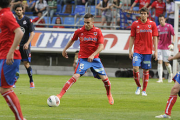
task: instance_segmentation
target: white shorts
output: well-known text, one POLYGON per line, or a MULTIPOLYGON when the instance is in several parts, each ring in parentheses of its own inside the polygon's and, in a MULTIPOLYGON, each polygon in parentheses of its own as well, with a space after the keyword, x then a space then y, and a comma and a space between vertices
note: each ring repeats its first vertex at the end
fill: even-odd
POLYGON ((167 50, 164 50, 158 49, 158 60, 163 60, 165 62, 169 62, 168 59, 170 55, 171 57, 171 51, 167 50))

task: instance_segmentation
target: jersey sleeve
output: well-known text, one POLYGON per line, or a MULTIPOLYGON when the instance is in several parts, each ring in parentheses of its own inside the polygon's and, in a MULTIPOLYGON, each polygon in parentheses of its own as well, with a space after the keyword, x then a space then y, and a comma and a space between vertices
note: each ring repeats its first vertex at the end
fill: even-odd
POLYGON ((133 1, 136 3, 137 3, 140 1, 138 0, 133 1))
POLYGON ((104 38, 100 29, 98 31, 98 39, 97 37, 98 44, 104 44, 104 38))
POLYGON ((156 3, 156 1, 154 1, 151 6, 153 9, 155 7, 156 3))
POLYGON ((19 27, 20 27, 15 18, 13 14, 6 14, 5 16, 4 14, 3 21, 4 25, 8 27, 11 32, 15 32, 13 31, 18 28, 19 27))
POLYGON ((131 37, 135 37, 136 33, 136 27, 134 22, 131 27, 131 37))
POLYGON ((150 4, 150 0, 148 0, 145 2, 150 4))
POLYGON ((79 30, 79 29, 75 31, 73 36, 72 39, 74 41, 78 40, 79 30))
POLYGON ((158 36, 158 31, 156 25, 156 23, 154 21, 152 24, 152 36, 158 36))
POLYGON ((28 18, 28 24, 29 32, 31 32, 35 31, 34 26, 32 22, 32 19, 28 18))

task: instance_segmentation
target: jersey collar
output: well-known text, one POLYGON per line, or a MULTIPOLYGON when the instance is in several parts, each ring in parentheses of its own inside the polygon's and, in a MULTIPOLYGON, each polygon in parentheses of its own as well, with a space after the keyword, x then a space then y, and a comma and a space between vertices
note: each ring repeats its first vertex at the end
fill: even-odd
POLYGON ((148 24, 150 20, 148 18, 146 22, 147 23, 143 23, 139 18, 139 23, 142 24, 148 24))
MULTIPOLYGON (((89 30, 88 31, 90 31, 94 29, 95 28, 94 24, 93 27, 89 30)), ((85 24, 82 28, 83 28, 83 30, 87 31, 85 28, 85 24)))

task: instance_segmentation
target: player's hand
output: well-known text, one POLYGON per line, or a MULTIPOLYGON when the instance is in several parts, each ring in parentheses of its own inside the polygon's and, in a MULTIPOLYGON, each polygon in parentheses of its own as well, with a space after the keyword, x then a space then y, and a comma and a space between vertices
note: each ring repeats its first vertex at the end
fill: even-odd
POLYGON ((168 61, 172 61, 173 59, 173 57, 171 56, 169 56, 168 61))
POLYGON ((67 52, 64 50, 63 49, 62 55, 63 57, 68 58, 67 52))
POLYGON ((92 62, 94 58, 94 55, 92 55, 88 57, 88 62, 92 62))
POLYGON ((132 59, 133 57, 133 52, 131 50, 129 53, 129 58, 132 59))
POLYGON ((173 51, 174 47, 173 43, 172 45, 171 43, 168 47, 170 51, 173 51))
POLYGON ((24 43, 23 49, 27 50, 29 46, 27 43, 25 45, 24 43))
POLYGON ((157 60, 157 52, 155 52, 153 56, 155 61, 157 60))
POLYGON ((13 53, 9 52, 8 53, 6 57, 6 64, 8 65, 12 65, 14 61, 14 53, 12 52, 13 53))

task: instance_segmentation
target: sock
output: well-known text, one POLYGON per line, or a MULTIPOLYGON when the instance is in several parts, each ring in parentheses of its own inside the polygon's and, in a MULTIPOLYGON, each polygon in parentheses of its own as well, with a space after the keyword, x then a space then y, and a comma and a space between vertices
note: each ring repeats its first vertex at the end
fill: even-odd
POLYGON ((163 68, 162 64, 158 64, 158 72, 159 80, 162 80, 162 76, 163 68))
POLYGON ((144 72, 143 70, 143 90, 141 91, 146 91, 147 86, 149 78, 149 71, 144 72))
POLYGON ((108 78, 104 80, 102 80, 106 89, 107 93, 107 95, 110 95, 111 94, 110 89, 111 91, 111 84, 108 78))
POLYGON ((13 90, 10 90, 6 92, 2 94, 2 95, 6 101, 8 105, 14 114, 16 119, 17 120, 23 120, 23 117, 20 105, 19 101, 16 95, 13 90))
POLYGON ((28 75, 30 79, 30 83, 33 82, 32 75, 32 70, 31 66, 28 68, 26 68, 28 75))
POLYGON ((170 64, 169 63, 166 67, 167 70, 170 75, 172 73, 172 69, 170 64))
POLYGON ((140 82, 140 76, 139 72, 135 72, 133 71, 134 80, 135 80, 137 86, 140 87, 141 87, 140 82))
POLYGON ((171 112, 172 108, 174 105, 177 99, 177 95, 170 95, 169 99, 168 100, 166 105, 165 114, 170 115, 171 115, 171 112))
POLYGON ((65 84, 60 93, 59 95, 61 99, 62 97, 65 93, 76 81, 77 80, 73 77, 71 77, 65 84))

